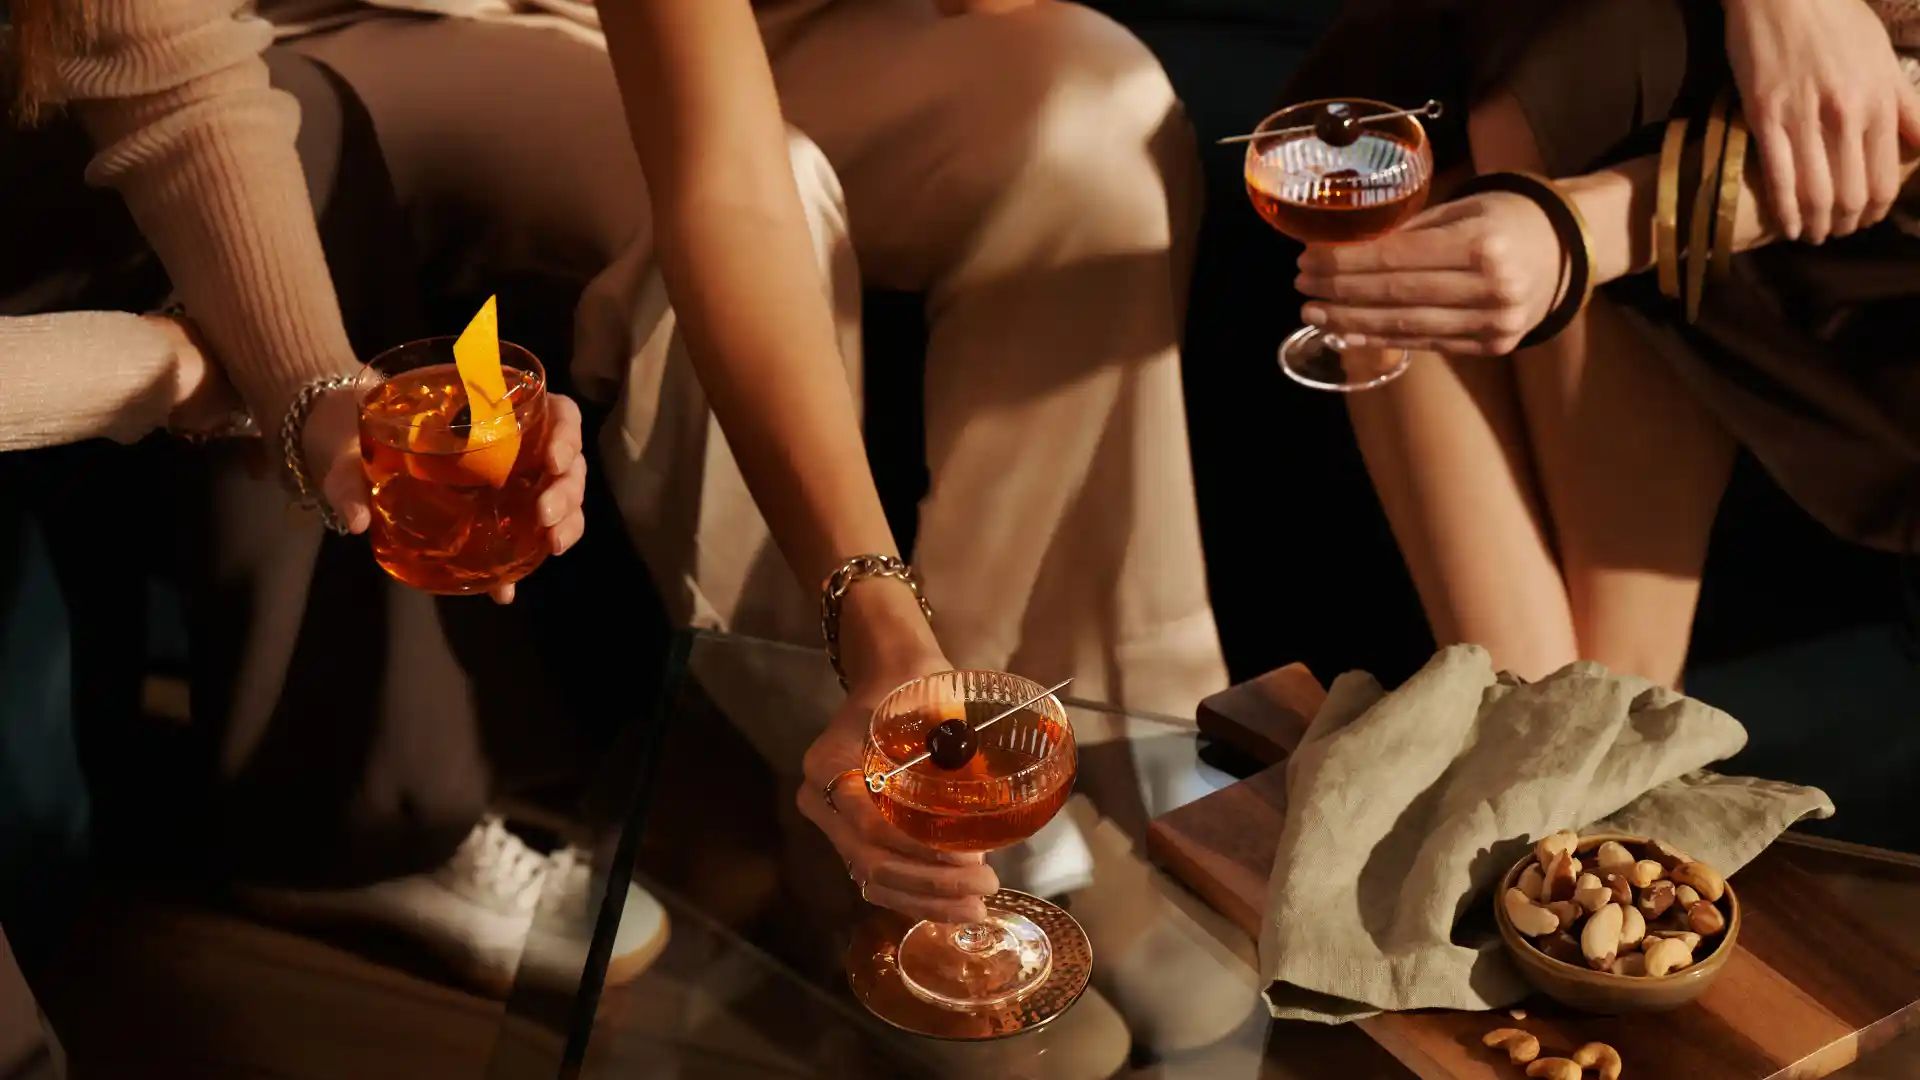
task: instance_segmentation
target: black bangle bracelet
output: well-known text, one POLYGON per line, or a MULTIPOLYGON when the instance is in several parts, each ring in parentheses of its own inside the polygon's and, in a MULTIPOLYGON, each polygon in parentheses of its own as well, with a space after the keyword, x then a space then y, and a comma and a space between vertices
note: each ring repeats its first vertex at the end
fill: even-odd
POLYGON ((1550 340, 1562 332, 1586 306, 1594 289, 1591 246, 1584 219, 1569 199, 1548 179, 1526 172, 1499 172, 1475 176, 1456 188, 1454 199, 1490 192, 1502 192, 1520 195, 1535 203, 1547 217, 1561 245, 1564 267, 1564 289, 1545 317, 1519 341, 1517 348, 1529 348, 1550 340))

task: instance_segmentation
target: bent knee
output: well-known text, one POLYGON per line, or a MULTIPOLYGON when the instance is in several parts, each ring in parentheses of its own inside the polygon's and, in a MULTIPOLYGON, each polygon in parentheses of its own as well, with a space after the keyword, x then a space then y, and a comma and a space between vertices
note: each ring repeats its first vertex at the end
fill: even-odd
POLYGON ((1006 184, 1010 191, 1042 190, 1084 228, 1139 231, 1147 222, 1158 235, 1168 232, 1169 203, 1183 230, 1189 202, 1199 191, 1199 158, 1194 131, 1166 73, 1152 52, 1126 29, 1102 14, 1077 5, 1058 4, 1036 8, 1005 28, 1010 59, 989 92, 1000 96, 1004 131, 1024 131, 1023 156, 1006 184))

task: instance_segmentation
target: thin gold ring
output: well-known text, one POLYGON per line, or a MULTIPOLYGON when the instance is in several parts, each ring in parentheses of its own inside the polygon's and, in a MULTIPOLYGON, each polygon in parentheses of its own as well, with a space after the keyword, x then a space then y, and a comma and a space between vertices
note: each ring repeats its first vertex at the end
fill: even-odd
POLYGON ((834 793, 838 785, 849 776, 864 776, 863 770, 856 768, 845 770, 834 777, 823 787, 822 796, 829 809, 835 813, 840 813, 834 800, 834 793))
POLYGON ((871 905, 872 902, 868 896, 868 882, 859 882, 859 893, 862 901, 871 905))

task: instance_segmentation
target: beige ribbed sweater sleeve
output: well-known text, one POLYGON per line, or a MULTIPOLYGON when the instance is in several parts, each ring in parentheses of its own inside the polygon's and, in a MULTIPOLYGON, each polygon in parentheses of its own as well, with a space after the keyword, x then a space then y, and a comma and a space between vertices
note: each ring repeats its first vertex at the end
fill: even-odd
POLYGON ((0 451, 22 450, 101 437, 131 443, 166 423, 182 391, 179 366, 172 337, 139 316, 122 312, 74 312, 22 317, 0 317, 0 439, 0 451))
POLYGON ((242 11, 244 0, 98 0, 98 38, 86 54, 62 65, 63 87, 99 147, 87 178, 118 190, 173 280, 177 293, 261 428, 272 432, 300 387, 317 376, 353 371, 357 365, 346 337, 294 143, 298 125, 298 103, 271 87, 262 53, 273 38, 268 24, 242 11))

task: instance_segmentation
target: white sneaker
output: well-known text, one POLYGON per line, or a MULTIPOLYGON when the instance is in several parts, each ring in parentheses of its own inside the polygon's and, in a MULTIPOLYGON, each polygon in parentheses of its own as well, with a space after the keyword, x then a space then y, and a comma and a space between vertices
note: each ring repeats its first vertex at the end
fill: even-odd
MULTIPOLYGON (((570 846, 561 848, 549 857, 548 877, 540 901, 541 914, 558 916, 557 925, 565 930, 560 936, 572 946, 557 948, 530 947, 524 959, 535 979, 560 984, 572 983, 580 971, 601 909, 596 899, 602 894, 586 852, 570 846)), ((667 912, 651 894, 629 881, 602 986, 621 987, 637 979, 655 962, 669 941, 670 929, 667 912)))
MULTIPOLYGON (((246 905, 264 916, 293 924, 336 927, 369 926, 398 932, 429 947, 471 986, 499 997, 510 991, 524 955, 533 965, 531 976, 567 983, 577 982, 578 964, 568 970, 548 949, 527 949, 536 907, 543 901, 561 905, 566 917, 589 920, 580 940, 588 940, 594 911, 586 912, 588 866, 571 848, 547 857, 530 848, 495 815, 486 816, 474 827, 450 860, 434 871, 345 890, 242 889, 237 893, 246 905), (549 880, 560 887, 548 893, 549 880)), ((607 979, 614 986, 616 970, 628 981, 639 976, 665 946, 667 930, 664 910, 645 892, 631 886, 607 979)))

